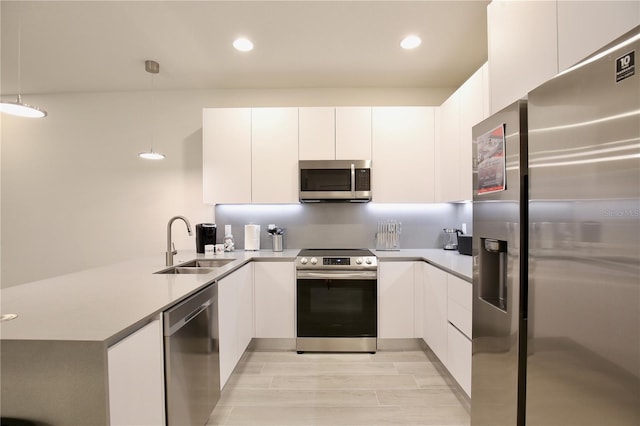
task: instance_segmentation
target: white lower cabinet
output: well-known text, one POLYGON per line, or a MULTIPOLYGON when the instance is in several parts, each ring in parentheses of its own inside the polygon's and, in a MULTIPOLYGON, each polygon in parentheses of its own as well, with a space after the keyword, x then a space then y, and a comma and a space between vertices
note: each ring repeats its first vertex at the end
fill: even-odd
POLYGON ((448 347, 448 351, 445 364, 448 369, 456 380, 469 396, 471 392, 471 367, 472 345, 471 341, 472 335, 472 284, 452 275, 447 275, 447 307, 448 329, 447 337, 448 347))
POLYGON ((381 262, 378 268, 379 290, 378 298, 379 302, 378 333, 378 338, 414 338, 414 287, 415 283, 414 272, 414 262, 381 262))
POLYGON ((249 263, 238 270, 218 281, 218 294, 220 365, 220 387, 223 388, 254 335, 253 298, 253 263, 249 263))
POLYGON ((108 348, 108 372, 110 424, 121 426, 161 425, 165 425, 164 400, 164 383, 163 340, 160 320, 153 320, 152 322, 108 348))
POLYGON ((425 342, 445 366, 467 394, 471 394, 471 367, 472 345, 471 341, 472 303, 472 284, 427 263, 422 263, 423 301, 421 317, 423 321, 422 336, 425 342))
POLYGON ((295 266, 290 262, 255 262, 254 268, 255 316, 255 338, 295 338, 295 283, 295 266))
POLYGON ((447 278, 448 274, 444 271, 429 264, 423 263, 424 286, 423 331, 423 339, 438 358, 444 363, 447 358, 447 328, 448 324, 447 313, 447 278))

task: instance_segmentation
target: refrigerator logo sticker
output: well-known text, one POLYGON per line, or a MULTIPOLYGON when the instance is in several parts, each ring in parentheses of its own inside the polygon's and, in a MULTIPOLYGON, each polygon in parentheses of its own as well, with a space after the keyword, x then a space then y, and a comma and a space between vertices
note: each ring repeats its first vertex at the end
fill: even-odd
POLYGON ((616 83, 634 75, 635 73, 635 50, 634 50, 616 59, 616 83))
POLYGON ((477 194, 484 194, 506 190, 505 130, 505 124, 502 124, 489 132, 477 138, 476 142, 477 146, 477 158, 478 164, 477 168, 478 174, 478 181, 477 194))

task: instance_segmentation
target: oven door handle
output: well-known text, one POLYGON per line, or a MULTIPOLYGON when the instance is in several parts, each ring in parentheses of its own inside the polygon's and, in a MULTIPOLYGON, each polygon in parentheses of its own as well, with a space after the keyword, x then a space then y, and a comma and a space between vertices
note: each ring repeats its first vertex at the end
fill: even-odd
POLYGON ((377 280, 377 271, 352 271, 348 272, 344 271, 297 271, 297 279, 352 279, 377 280))

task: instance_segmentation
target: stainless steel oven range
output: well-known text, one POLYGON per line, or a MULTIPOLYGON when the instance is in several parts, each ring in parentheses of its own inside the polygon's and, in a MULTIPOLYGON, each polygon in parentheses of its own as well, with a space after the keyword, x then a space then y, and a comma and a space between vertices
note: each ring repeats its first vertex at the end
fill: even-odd
POLYGON ((366 352, 375 353, 377 349, 377 259, 371 251, 364 249, 306 249, 300 251, 296 259, 297 290, 296 295, 296 326, 297 332, 296 347, 297 353, 310 352, 366 352))

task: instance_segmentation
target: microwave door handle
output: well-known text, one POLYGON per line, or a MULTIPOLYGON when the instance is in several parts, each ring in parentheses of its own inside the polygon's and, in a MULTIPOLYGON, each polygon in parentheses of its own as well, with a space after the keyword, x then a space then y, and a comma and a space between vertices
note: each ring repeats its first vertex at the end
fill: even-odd
POLYGON ((351 187, 352 197, 355 198, 356 194, 355 175, 355 165, 353 162, 351 165, 351 187))

